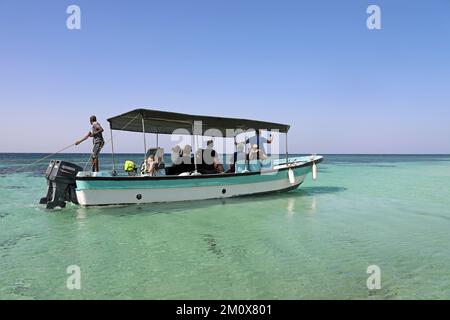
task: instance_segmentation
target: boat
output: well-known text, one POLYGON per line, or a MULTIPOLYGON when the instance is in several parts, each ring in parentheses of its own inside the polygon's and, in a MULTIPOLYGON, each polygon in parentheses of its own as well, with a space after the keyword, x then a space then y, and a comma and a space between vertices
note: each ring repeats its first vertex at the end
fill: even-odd
POLYGON ((317 169, 316 165, 323 161, 323 157, 318 155, 299 157, 289 157, 288 148, 288 137, 289 125, 255 120, 194 115, 146 109, 136 109, 108 119, 111 135, 110 141, 112 151, 113 169, 109 171, 94 172, 86 171, 72 163, 56 160, 51 161, 46 172, 48 188, 46 197, 41 199, 41 204, 47 204, 47 208, 64 207, 68 201, 83 207, 142 204, 183 201, 195 201, 287 192, 298 188, 310 172, 316 179, 317 169), (159 146, 147 149, 146 134, 184 134, 191 136, 193 148, 199 150, 198 137, 207 136, 213 131, 224 139, 235 139, 238 135, 261 130, 267 130, 286 135, 286 152, 280 159, 277 154, 275 158, 250 160, 246 159, 237 162, 235 171, 223 173, 212 172, 202 172, 201 165, 195 155, 189 171, 173 175, 175 165, 164 167, 160 170, 165 174, 154 176, 138 173, 134 175, 118 169, 115 159, 113 137, 114 130, 142 133, 144 138, 144 159, 151 150, 160 150, 159 146))

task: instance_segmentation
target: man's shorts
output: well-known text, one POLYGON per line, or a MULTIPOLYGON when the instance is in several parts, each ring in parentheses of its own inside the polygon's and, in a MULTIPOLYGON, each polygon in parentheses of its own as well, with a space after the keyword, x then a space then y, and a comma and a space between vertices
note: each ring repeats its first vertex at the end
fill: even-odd
POLYGON ((100 141, 102 142, 96 142, 93 147, 92 158, 93 159, 99 158, 98 157, 100 152, 104 145, 104 141, 100 141))

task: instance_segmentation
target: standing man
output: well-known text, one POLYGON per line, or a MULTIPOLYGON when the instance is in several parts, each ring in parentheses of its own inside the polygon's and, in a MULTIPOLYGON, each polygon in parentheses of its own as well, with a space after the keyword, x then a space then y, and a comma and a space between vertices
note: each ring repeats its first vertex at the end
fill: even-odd
POLYGON ((90 116, 90 123, 92 127, 88 134, 80 140, 76 141, 75 145, 79 145, 84 141, 91 137, 93 138, 93 151, 91 156, 92 164, 92 172, 99 172, 99 154, 105 143, 102 134, 104 130, 98 122, 96 116, 90 116))
POLYGON ((260 153, 266 155, 265 149, 264 147, 264 143, 271 144, 273 140, 273 138, 271 134, 267 140, 266 138, 261 136, 261 130, 257 129, 256 131, 256 135, 246 140, 246 144, 250 144, 250 150, 253 145, 257 145, 258 153, 258 160, 260 153))

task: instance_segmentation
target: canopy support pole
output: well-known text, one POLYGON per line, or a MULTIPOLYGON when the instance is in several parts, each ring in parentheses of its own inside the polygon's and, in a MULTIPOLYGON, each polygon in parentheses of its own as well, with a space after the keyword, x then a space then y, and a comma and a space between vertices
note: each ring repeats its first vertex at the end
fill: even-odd
POLYGON ((160 134, 156 133, 156 145, 158 149, 159 147, 159 135, 160 134))
POLYGON ((245 146, 244 144, 245 158, 245 171, 248 171, 249 167, 248 165, 249 159, 248 154, 249 156, 247 145, 247 133, 245 133, 244 136, 244 142, 245 146))
POLYGON ((193 122, 192 129, 192 143, 193 155, 194 159, 195 173, 197 173, 197 160, 196 156, 198 147, 198 141, 195 136, 195 125, 193 122))
POLYGON ((288 163, 288 135, 287 131, 285 135, 286 141, 286 166, 288 163))
POLYGON ((110 124, 110 139, 111 143, 112 157, 113 170, 113 174, 115 174, 116 173, 115 158, 114 146, 113 137, 112 127, 110 124))
POLYGON ((144 141, 144 161, 146 160, 145 157, 146 159, 147 148, 146 137, 145 124, 145 120, 143 116, 142 118, 142 125, 144 141))

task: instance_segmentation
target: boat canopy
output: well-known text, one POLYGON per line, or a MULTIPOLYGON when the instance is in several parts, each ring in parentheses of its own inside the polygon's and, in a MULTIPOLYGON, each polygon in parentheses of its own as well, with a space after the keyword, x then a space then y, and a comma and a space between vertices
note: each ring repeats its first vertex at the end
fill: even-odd
POLYGON ((289 125, 260 121, 241 119, 193 115, 145 109, 137 109, 108 119, 111 129, 116 130, 135 132, 143 132, 161 134, 173 134, 175 130, 180 129, 188 130, 189 134, 193 134, 194 124, 195 126, 194 134, 201 134, 210 129, 215 129, 220 131, 224 137, 231 137, 235 136, 234 130, 240 130, 244 131, 255 130, 277 130, 281 133, 287 133, 290 127, 289 125), (196 124, 201 122, 201 132, 198 132, 196 124))

